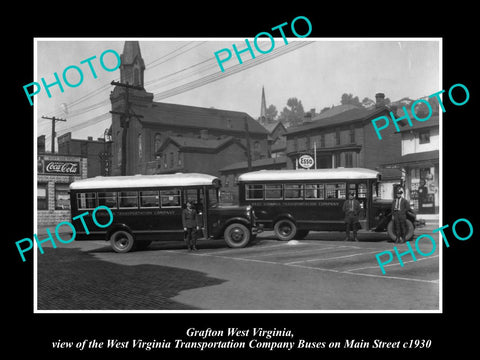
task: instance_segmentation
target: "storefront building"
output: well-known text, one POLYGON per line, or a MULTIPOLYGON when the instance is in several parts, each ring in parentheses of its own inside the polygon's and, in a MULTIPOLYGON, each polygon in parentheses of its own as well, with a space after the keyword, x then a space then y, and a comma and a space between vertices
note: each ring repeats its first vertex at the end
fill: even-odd
POLYGON ((405 195, 413 204, 415 211, 419 214, 439 214, 440 198, 440 171, 439 148, 440 147, 439 120, 438 113, 435 113, 429 120, 422 123, 416 122, 413 127, 404 130, 396 134, 401 136, 402 144, 402 156, 386 166, 396 167, 401 170, 404 177, 405 195))
POLYGON ((70 220, 70 206, 69 185, 74 181, 87 177, 87 159, 83 157, 77 156, 43 153, 39 153, 37 157, 37 222, 38 226, 48 226, 57 224, 60 222, 70 220))

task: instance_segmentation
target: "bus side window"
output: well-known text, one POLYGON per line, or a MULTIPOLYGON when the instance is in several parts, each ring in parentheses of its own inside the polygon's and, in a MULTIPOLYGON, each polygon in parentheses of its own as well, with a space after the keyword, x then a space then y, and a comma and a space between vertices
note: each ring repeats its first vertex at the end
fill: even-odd
POLYGON ((80 209, 93 209, 97 207, 96 200, 96 193, 92 192, 88 192, 90 193, 77 193, 77 208, 80 209))
POLYGON ((161 207, 164 208, 181 208, 180 190, 161 190, 160 193, 161 207))
POLYGON ((115 192, 99 192, 98 195, 98 204, 106 206, 110 208, 116 208, 117 206, 117 193, 115 192))
POLYGON ((326 186, 325 190, 327 199, 345 199, 346 197, 346 184, 344 183, 332 183, 324 185, 326 186))
POLYGON ((245 187, 246 199, 249 200, 263 200, 264 198, 264 185, 260 184, 246 184, 245 187))

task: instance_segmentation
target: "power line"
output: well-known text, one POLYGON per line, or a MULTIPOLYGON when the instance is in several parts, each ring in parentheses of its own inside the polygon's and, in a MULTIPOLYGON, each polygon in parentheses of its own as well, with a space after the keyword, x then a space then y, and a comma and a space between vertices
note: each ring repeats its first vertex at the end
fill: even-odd
POLYGON ((232 75, 246 70, 250 68, 290 52, 307 45, 312 42, 301 42, 295 43, 286 48, 286 46, 282 47, 283 51, 280 52, 272 56, 264 56, 249 60, 241 64, 237 64, 227 69, 225 72, 215 73, 176 87, 159 93, 154 94, 155 99, 159 100, 171 97, 191 90, 232 75), (295 44, 299 45, 294 46, 295 44))
MULTIPOLYGON (((280 56, 296 50, 313 42, 300 41, 290 43, 272 51, 271 53, 243 62, 243 64, 237 64, 227 68, 225 72, 217 72, 175 87, 165 91, 154 94, 156 100, 162 100, 191 90, 240 72, 255 66, 274 59, 280 56)), ((100 121, 105 120, 111 116, 106 112, 89 120, 80 123, 69 128, 69 130, 79 130, 94 125, 100 121)), ((100 108, 109 104, 109 100, 105 99, 97 103, 79 109, 68 117, 74 117, 82 115, 90 111, 100 108)), ((189 66, 173 73, 154 80, 154 82, 160 79, 169 77, 213 60, 215 60, 211 58, 189 66)), ((211 67, 216 67, 216 62, 203 69, 205 70, 211 67)), ((177 82, 187 78, 183 78, 175 80, 177 82)))

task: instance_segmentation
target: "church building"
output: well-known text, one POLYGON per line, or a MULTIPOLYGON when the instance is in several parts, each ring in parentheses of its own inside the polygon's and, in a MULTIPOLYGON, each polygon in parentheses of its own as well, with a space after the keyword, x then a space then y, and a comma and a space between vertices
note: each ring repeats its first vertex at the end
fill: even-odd
POLYGON ((253 160, 268 155, 268 131, 249 115, 244 112, 159 102, 154 101, 154 94, 146 91, 144 87, 144 76, 145 66, 138 41, 126 41, 121 57, 120 78, 110 95, 112 107, 112 175, 153 174, 184 172, 200 172, 219 176, 219 170, 229 164, 242 161, 247 161, 249 156, 253 160))

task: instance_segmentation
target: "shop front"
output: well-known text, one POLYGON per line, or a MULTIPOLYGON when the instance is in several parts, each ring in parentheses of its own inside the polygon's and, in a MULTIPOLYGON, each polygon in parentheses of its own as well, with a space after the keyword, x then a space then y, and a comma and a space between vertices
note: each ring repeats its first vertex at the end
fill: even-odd
POLYGON ((419 215, 426 214, 439 214, 440 193, 439 188, 439 180, 440 176, 439 165, 439 150, 430 151, 410 154, 404 156, 396 163, 402 170, 405 175, 405 193, 406 197, 413 205, 415 210, 419 215))
POLYGON ((44 153, 37 156, 37 222, 38 226, 44 226, 55 225, 63 221, 68 221, 70 218, 70 207, 69 184, 76 180, 82 179, 87 177, 87 158, 76 156, 44 153))

